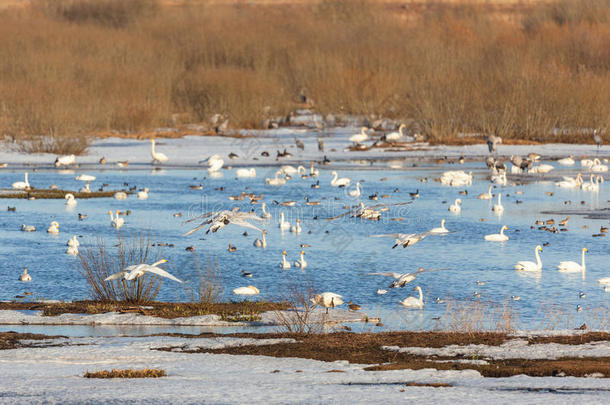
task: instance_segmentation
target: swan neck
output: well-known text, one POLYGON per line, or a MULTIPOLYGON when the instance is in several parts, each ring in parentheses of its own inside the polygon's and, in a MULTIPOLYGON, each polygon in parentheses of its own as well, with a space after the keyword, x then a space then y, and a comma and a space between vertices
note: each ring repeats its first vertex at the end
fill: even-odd
POLYGON ((582 254, 581 266, 583 273, 585 270, 585 252, 583 249, 582 254))
POLYGON ((535 252, 536 262, 537 260, 537 265, 541 267, 542 263, 539 255, 539 251, 537 247, 536 249, 535 252))
POLYGON ((416 290, 418 290, 419 297, 419 301, 422 302, 423 302, 423 295, 422 290, 420 287, 416 290))

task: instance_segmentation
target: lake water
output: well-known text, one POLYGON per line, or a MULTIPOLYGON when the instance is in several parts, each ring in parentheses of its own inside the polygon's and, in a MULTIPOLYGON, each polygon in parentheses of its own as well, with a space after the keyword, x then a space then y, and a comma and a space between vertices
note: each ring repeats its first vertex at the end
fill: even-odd
MULTIPOLYGON (((585 321, 591 327, 608 328, 609 294, 598 285, 597 278, 610 276, 608 238, 592 238, 608 220, 594 220, 572 215, 566 231, 554 234, 529 227, 538 219, 555 218, 556 222, 565 216, 543 215, 541 211, 606 207, 609 196, 603 184, 599 193, 557 188, 552 182, 534 182, 519 186, 495 187, 493 201, 479 200, 475 196, 488 190, 487 170, 481 162, 462 165, 424 165, 393 170, 385 163, 360 165, 356 162, 322 168, 318 179, 302 179, 296 175, 282 187, 266 186, 264 178, 273 176, 278 167, 258 167, 255 179, 235 179, 234 170, 223 170, 221 178, 209 178, 203 170, 86 170, 97 178, 91 189, 108 182, 110 189, 125 189, 124 183, 150 188, 149 200, 138 200, 134 194, 122 202, 111 198, 80 200, 74 209, 67 208, 63 200, 0 200, 0 207, 16 206, 16 212, 1 211, 0 220, 0 300, 10 300, 28 290, 37 299, 75 300, 89 298, 88 287, 79 272, 79 260, 65 253, 67 239, 79 234, 81 253, 102 237, 110 250, 117 241, 117 231, 110 226, 108 210, 132 210, 120 234, 128 237, 140 231, 149 232, 152 241, 175 245, 161 248, 160 256, 170 261, 163 267, 184 281, 184 285, 165 280, 157 299, 171 301, 188 300, 198 277, 192 254, 184 249, 192 245, 201 262, 219 262, 224 288, 222 300, 242 299, 232 294, 233 288, 253 284, 262 291, 258 298, 269 300, 284 299, 292 287, 312 285, 317 292, 333 291, 360 305, 369 316, 379 316, 394 328, 433 329, 446 319, 448 303, 454 314, 472 314, 473 307, 480 303, 479 310, 507 306, 518 315, 517 326, 524 329, 542 329, 546 327, 577 327, 585 321), (268 230, 266 250, 252 246, 259 232, 231 225, 214 234, 201 231, 187 237, 182 235, 192 227, 182 221, 207 211, 240 207, 243 212, 253 208, 260 213, 260 204, 250 205, 250 200, 232 201, 227 197, 244 192, 262 193, 273 218, 261 226, 268 230), (420 197, 408 205, 389 206, 379 222, 346 217, 331 222, 324 219, 347 211, 342 207, 357 204, 395 204, 412 200, 408 193, 419 189, 420 197), (438 226, 444 217, 451 235, 430 236, 412 247, 392 249, 393 238, 371 238, 373 234, 423 232, 438 226), (476 176, 472 186, 459 188, 444 186, 432 180, 447 169, 473 170, 476 176), (366 274, 372 272, 412 272, 420 266, 427 270, 404 288, 389 289, 386 295, 377 295, 377 288, 387 288, 392 278, 366 274), (330 186, 330 171, 336 169, 343 175, 362 182, 362 198, 350 198, 344 190, 330 186), (544 244, 542 273, 536 276, 515 271, 513 267, 518 260, 534 261, 534 246, 544 244), (586 275, 558 273, 556 266, 562 260, 580 261, 582 247, 588 247, 586 275), (397 302, 416 293, 412 288, 418 284, 423 289, 425 305, 422 310, 405 309, 397 302), (308 268, 283 270, 279 266, 283 249, 292 264, 298 257, 304 243, 308 268), (278 230, 279 212, 292 224, 299 217, 304 232, 298 235, 278 230), (484 234, 497 233, 505 223, 510 240, 503 243, 483 241, 484 234), (502 193, 505 210, 501 217, 490 211, 497 191, 502 193), (447 210, 456 197, 464 201, 459 216, 447 210), (27 267, 34 280, 28 284, 17 281, 23 267, 27 267), (59 221, 60 235, 45 233, 51 221, 59 221), (272 201, 296 200, 296 207, 280 207, 272 201), (36 226, 37 233, 20 232, 21 223, 36 226), (321 202, 320 206, 305 206, 305 197, 321 202), (189 190, 189 186, 202 182, 203 190, 189 190), (242 269, 254 274, 253 278, 242 278, 242 269), (368 195, 378 192, 379 200, 370 202, 368 195), (77 213, 86 213, 88 218, 79 222, 77 213), (238 249, 234 253, 227 250, 229 242, 238 249), (310 188, 319 178, 320 189, 310 188), (468 196, 457 193, 467 188, 468 196), (436 303, 437 296, 446 303, 436 303), (428 183, 418 181, 427 176, 428 183), (521 296, 518 302, 510 296, 521 296)), ((64 190, 81 188, 74 176, 82 172, 30 171, 30 184, 42 188, 54 183, 64 190)), ((23 172, 1 171, 0 186, 9 187, 12 182, 22 180, 23 172)))

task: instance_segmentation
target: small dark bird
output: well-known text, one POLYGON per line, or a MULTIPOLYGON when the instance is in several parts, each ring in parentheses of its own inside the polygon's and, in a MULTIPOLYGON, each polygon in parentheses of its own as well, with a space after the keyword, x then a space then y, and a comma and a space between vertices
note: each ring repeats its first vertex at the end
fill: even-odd
POLYGON ((195 246, 189 246, 184 250, 191 252, 193 252, 195 250, 194 247, 195 246))
POLYGON ((265 157, 269 157, 269 153, 267 151, 263 151, 261 154, 261 156, 265 157))
POLYGON ((304 143, 300 140, 296 138, 295 139, 295 143, 298 149, 303 150, 305 149, 305 147, 304 143))
POLYGON ((237 159, 238 157, 238 155, 232 152, 230 153, 229 153, 228 157, 231 159, 237 159))
POLYGON ((417 188, 416 192, 409 192, 409 195, 413 198, 419 198, 420 194, 419 195, 419 191, 417 188))
POLYGON ((86 214, 78 213, 78 220, 81 221, 87 218, 87 215, 86 214))
POLYGON ((353 311, 357 311, 361 309, 361 306, 350 301, 349 303, 348 301, 348 308, 353 311))
POLYGON ((248 272, 244 270, 241 271, 243 277, 251 277, 254 275, 250 272, 248 272))
POLYGON ((231 245, 231 243, 229 243, 228 250, 230 252, 234 252, 238 249, 236 247, 231 245))
POLYGON ((99 160, 99 164, 103 165, 106 164, 106 159, 107 158, 103 157, 99 160))
POLYGON ((8 206, 7 209, 7 211, 11 212, 15 212, 16 211, 16 207, 12 207, 8 206))
POLYGON ((325 145, 324 141, 320 138, 317 139, 318 145, 318 149, 320 152, 324 152, 325 145))

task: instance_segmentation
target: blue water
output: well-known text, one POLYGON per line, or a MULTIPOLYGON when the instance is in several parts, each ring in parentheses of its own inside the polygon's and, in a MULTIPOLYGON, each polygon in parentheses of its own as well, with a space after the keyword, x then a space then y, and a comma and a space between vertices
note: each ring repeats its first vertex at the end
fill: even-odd
MULTIPOLYGON (((154 241, 175 245, 159 248, 158 254, 169 261, 164 268, 185 281, 184 285, 165 280, 157 300, 187 301, 198 277, 193 254, 184 250, 192 244, 201 263, 217 262, 222 273, 222 300, 242 299, 232 294, 234 288, 251 284, 258 287, 264 300, 286 299, 293 287, 311 286, 317 291, 333 291, 361 305, 370 316, 381 316, 399 328, 434 328, 447 310, 447 301, 456 306, 477 301, 487 308, 507 305, 517 314, 520 328, 535 329, 557 321, 564 327, 576 327, 585 321, 608 329, 608 294, 596 282, 597 278, 610 276, 608 238, 592 238, 608 220, 594 220, 572 215, 565 233, 554 234, 530 228, 535 220, 566 217, 540 214, 546 210, 606 207, 609 196, 603 185, 599 193, 556 188, 552 182, 535 182, 520 186, 495 187, 492 193, 502 192, 505 210, 501 218, 490 210, 494 201, 476 200, 477 194, 486 192, 489 184, 482 162, 456 166, 424 166, 394 171, 381 163, 373 165, 346 164, 338 168, 340 176, 362 181, 362 201, 369 205, 412 201, 408 193, 419 189, 421 197, 406 206, 390 206, 379 222, 344 217, 331 222, 323 219, 346 211, 342 206, 358 204, 359 199, 349 198, 344 190, 330 186, 330 168, 320 170, 320 189, 310 188, 316 179, 302 179, 296 176, 281 188, 265 185, 264 177, 272 177, 278 167, 258 167, 256 179, 235 179, 233 171, 223 170, 223 178, 205 178, 204 170, 131 171, 85 171, 98 177, 91 189, 108 182, 110 189, 125 189, 124 183, 150 188, 149 200, 138 200, 134 195, 122 201, 111 198, 80 200, 75 208, 67 209, 63 200, 0 200, 0 207, 16 206, 16 212, 0 211, 0 300, 10 300, 28 290, 33 299, 77 300, 90 297, 88 286, 79 272, 79 260, 65 253, 67 240, 74 234, 79 235, 81 253, 101 239, 112 252, 117 241, 117 231, 110 226, 108 210, 132 210, 120 232, 124 238, 143 231, 154 241), (263 225, 268 231, 266 249, 254 248, 253 241, 261 235, 255 230, 230 225, 215 234, 200 231, 188 237, 181 236, 191 227, 182 221, 204 212, 235 207, 260 212, 260 204, 251 205, 249 199, 233 202, 227 197, 244 192, 262 193, 273 218, 263 225), (370 234, 423 232, 439 225, 443 217, 451 235, 430 236, 412 247, 392 249, 393 238, 370 238, 370 234), (366 275, 370 272, 409 272, 421 267, 436 270, 424 273, 403 289, 390 289, 386 295, 377 295, 377 288, 387 288, 392 278, 366 275), (432 180, 448 169, 475 170, 475 181, 471 187, 450 188, 432 180), (534 260, 534 246, 548 242, 541 256, 544 268, 539 277, 515 271, 513 267, 518 260, 534 260), (581 247, 588 247, 586 276, 558 273, 556 266, 560 260, 580 261, 581 247), (415 284, 422 287, 426 304, 423 310, 406 310, 397 303, 414 292, 415 284), (283 270, 279 266, 283 249, 291 263, 297 260, 303 243, 311 245, 305 249, 308 268, 283 270), (278 230, 279 212, 284 212, 289 223, 299 218, 304 232, 298 235, 278 230), (508 243, 484 242, 484 234, 498 233, 502 224, 508 225, 508 243), (463 199, 462 213, 456 216, 447 210, 455 198, 463 199), (23 267, 27 267, 34 280, 29 284, 17 281, 23 267), (60 222, 60 235, 46 234, 46 229, 53 220, 60 222), (296 200, 296 207, 278 207, 273 201, 296 200), (21 223, 37 226, 37 233, 20 232, 21 223), (321 202, 321 206, 305 206, 305 197, 321 202), (241 269, 254 273, 254 278, 241 278, 241 269), (203 182, 203 190, 191 190, 187 186, 203 182), (378 192, 379 201, 370 201, 368 195, 378 192), (237 252, 228 252, 228 242, 237 247, 237 252), (86 213, 88 218, 79 222, 77 213, 86 213), (437 304, 436 296, 445 300, 445 304, 437 304), (563 200, 572 200, 572 206, 565 206, 563 200), (426 184, 417 180, 423 177, 430 179, 426 184), (522 300, 514 301, 509 297, 518 295, 522 300), (579 298, 580 291, 586 293, 586 299, 579 298), (457 194, 467 188, 468 195, 457 194)), ((30 184, 42 188, 54 183, 64 189, 78 189, 83 185, 73 179, 77 173, 38 170, 30 173, 30 184)), ((5 187, 23 178, 22 172, 1 171, 0 184, 5 187)))

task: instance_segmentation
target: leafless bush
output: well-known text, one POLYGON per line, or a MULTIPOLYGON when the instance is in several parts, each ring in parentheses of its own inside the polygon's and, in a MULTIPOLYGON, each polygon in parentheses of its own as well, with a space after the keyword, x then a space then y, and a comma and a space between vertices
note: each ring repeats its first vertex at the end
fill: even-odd
POLYGON ((311 284, 305 285, 297 285, 296 284, 287 288, 287 293, 282 297, 282 301, 286 303, 287 309, 277 310, 275 312, 282 330, 289 333, 304 334, 321 333, 324 329, 324 325, 325 315, 314 314, 314 308, 311 300, 314 296, 314 289, 311 284))
POLYGON ((122 271, 129 266, 136 264, 154 262, 158 256, 159 252, 153 253, 151 249, 151 242, 149 237, 141 233, 130 238, 126 239, 119 234, 116 252, 110 252, 106 247, 105 241, 101 238, 97 239, 91 247, 83 247, 79 255, 80 263, 80 272, 88 284, 93 299, 103 301, 119 301, 142 304, 152 301, 158 293, 162 283, 161 278, 145 274, 132 281, 128 281, 121 278, 109 281, 104 281, 108 276, 122 271))
POLYGON ((515 331, 518 318, 516 312, 508 301, 501 304, 477 300, 473 301, 461 302, 452 300, 448 300, 446 306, 445 313, 442 317, 442 321, 446 325, 447 329, 453 332, 469 333, 482 332, 500 332, 505 333, 515 331))
POLYGON ((104 370, 95 372, 91 372, 87 371, 84 375, 84 378, 99 378, 103 379, 114 378, 157 378, 166 376, 166 372, 162 369, 150 369, 147 368, 143 369, 120 369, 104 370))
POLYGON ((203 306, 209 306, 209 305, 217 302, 223 291, 222 278, 222 273, 217 261, 212 262, 208 260, 207 263, 201 264, 199 257, 194 253, 187 265, 187 267, 196 269, 197 279, 196 284, 190 284, 190 289, 187 293, 190 297, 191 302, 197 303, 203 306))

